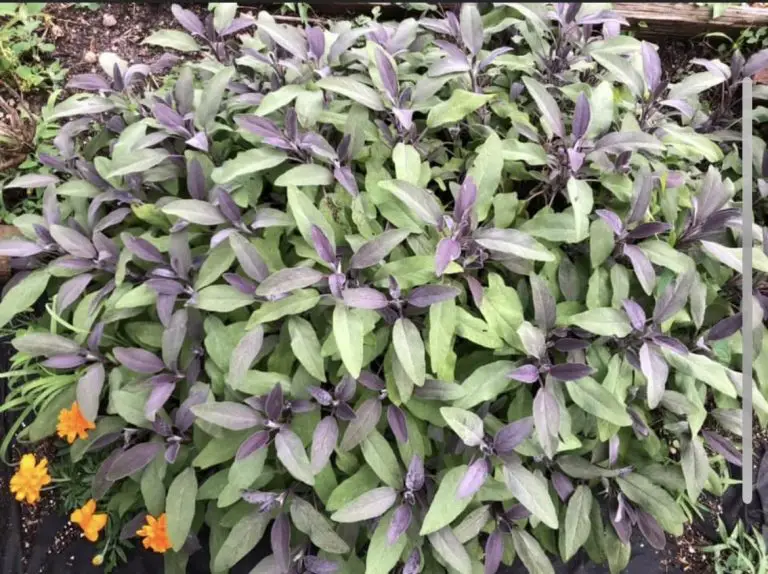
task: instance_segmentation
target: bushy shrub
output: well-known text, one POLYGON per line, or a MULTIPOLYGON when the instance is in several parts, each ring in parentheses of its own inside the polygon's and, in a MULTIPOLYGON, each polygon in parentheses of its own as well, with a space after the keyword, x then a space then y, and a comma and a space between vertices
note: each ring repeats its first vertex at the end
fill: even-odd
MULTIPOLYGON (((85 74, 70 83, 80 90, 53 111, 63 122, 56 144, 60 155, 40 157, 51 173, 21 177, 17 187, 46 187, 43 213, 15 219, 25 238, 0 243, 18 271, 0 304, 0 325, 45 296, 47 318, 12 341, 28 381, 14 387, 13 404, 35 410, 35 420, 21 435, 34 442, 57 432, 69 440, 68 457, 103 460, 88 494, 129 537, 140 531, 146 546, 165 553, 167 572, 182 571, 202 528, 209 528, 212 572, 229 570, 269 532, 272 550, 253 573, 493 573, 518 557, 531 573, 553 572, 548 553, 569 561, 580 549, 618 573, 629 561, 633 527, 655 547, 683 531, 687 505, 705 489, 720 494, 741 454, 725 433, 738 434, 741 390, 739 295, 741 271, 738 136, 701 94, 713 87, 733 97, 741 80, 765 66, 765 52, 727 66, 717 61, 698 61, 706 69, 668 86, 655 46, 621 34, 622 18, 581 4, 499 5, 483 15, 470 3, 438 19, 434 13, 394 24, 335 22, 328 28, 283 26, 266 13, 237 19, 231 4, 220 4, 205 22, 177 5, 173 13, 188 32, 160 31, 149 41, 204 56, 181 67, 174 85, 153 91, 143 82, 151 69, 103 55, 106 76, 85 74)), ((760 387, 754 384, 754 406, 764 422, 768 407, 760 387)), ((753 266, 768 273, 768 257, 756 247, 753 266)), ((758 376, 766 386, 765 352, 758 354, 758 376)), ((77 520, 88 520, 95 507, 85 505, 77 520)), ((755 312, 758 348, 762 331, 759 307, 755 312)))

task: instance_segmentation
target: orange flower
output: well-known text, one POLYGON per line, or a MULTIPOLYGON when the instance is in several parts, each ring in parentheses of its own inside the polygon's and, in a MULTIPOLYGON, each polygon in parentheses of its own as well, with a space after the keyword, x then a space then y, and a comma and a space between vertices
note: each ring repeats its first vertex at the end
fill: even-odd
POLYGON ((144 539, 143 544, 146 549, 150 549, 158 553, 164 553, 172 547, 167 534, 167 516, 164 512, 157 519, 149 515, 147 517, 147 523, 135 533, 144 539))
POLYGON ((96 542, 99 536, 99 532, 106 527, 108 515, 101 513, 96 515, 96 500, 90 499, 83 507, 74 511, 70 517, 71 522, 79 525, 83 531, 86 539, 92 542, 96 542))
POLYGON ((72 444, 77 438, 86 439, 88 435, 88 430, 96 429, 94 423, 86 419, 81 412, 77 403, 78 402, 74 402, 70 410, 64 409, 61 410, 58 418, 57 433, 62 439, 66 439, 69 444, 72 444))
POLYGON ((22 458, 18 469, 11 479, 10 484, 10 490, 14 494, 17 501, 25 501, 29 504, 35 504, 40 498, 40 492, 42 487, 51 483, 51 478, 48 472, 47 463, 47 459, 43 457, 38 464, 33 454, 25 454, 22 458))

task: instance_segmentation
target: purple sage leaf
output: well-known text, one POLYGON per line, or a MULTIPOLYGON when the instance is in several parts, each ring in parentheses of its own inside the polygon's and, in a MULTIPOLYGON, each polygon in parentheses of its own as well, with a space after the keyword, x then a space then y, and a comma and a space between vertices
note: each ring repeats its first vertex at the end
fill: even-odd
POLYGON ((507 378, 518 381, 523 383, 530 384, 537 382, 539 379, 539 369, 534 365, 523 365, 514 369, 513 371, 507 374, 507 378))
POLYGON ((336 261, 336 256, 334 248, 323 231, 315 225, 312 224, 311 231, 314 247, 319 257, 331 265, 335 265, 336 261))
POLYGON ((66 355, 56 355, 42 362, 41 365, 47 368, 58 369, 73 369, 86 363, 86 358, 80 355, 74 354, 68 354, 66 355))
POLYGON ((394 229, 384 232, 380 235, 362 245, 352 257, 350 261, 350 268, 355 269, 364 269, 377 264, 383 259, 409 235, 410 231, 394 229))
POLYGON ((162 408, 173 393, 176 387, 175 383, 169 382, 164 382, 162 383, 154 384, 151 391, 144 408, 145 417, 150 421, 154 421, 157 412, 162 408))
POLYGON ((483 25, 480 13, 476 5, 472 3, 462 4, 460 16, 460 30, 462 40, 465 46, 473 55, 477 55, 483 47, 483 25))
POLYGON ((381 403, 377 398, 371 398, 363 402, 357 410, 355 419, 350 422, 346 429, 339 446, 344 450, 349 451, 366 439, 376 426, 380 420, 382 408, 381 403))
POLYGON ((550 389, 546 387, 541 387, 536 394, 533 403, 533 417, 538 439, 541 446, 548 458, 552 459, 557 451, 559 441, 558 436, 561 416, 559 403, 550 389))
POLYGON ((255 452, 265 447, 269 443, 270 437, 270 433, 267 431, 257 431, 250 436, 244 441, 240 445, 236 454, 236 460, 241 460, 248 457, 255 452))
POLYGON ((110 466, 105 476, 109 481, 114 482, 132 475, 138 472, 150 464, 155 457, 163 450, 163 443, 151 442, 137 445, 119 453, 110 466))
POLYGON ((736 448, 731 441, 716 432, 708 430, 702 430, 702 434, 709 446, 716 452, 720 454, 729 462, 740 467, 742 466, 742 458, 741 454, 736 448))
POLYGON ((654 517, 641 508, 636 508, 636 523, 640 531, 651 546, 658 550, 663 550, 666 544, 666 537, 661 527, 654 517))
POLYGON ((398 442, 404 444, 408 442, 408 430, 406 418, 402 410, 398 407, 394 405, 389 405, 387 411, 387 417, 389 426, 398 442))
POLYGON ((627 234, 627 238, 633 240, 638 240, 647 238, 662 233, 669 231, 671 227, 668 223, 656 222, 650 222, 641 224, 627 234))
POLYGON ((313 435, 310 452, 311 468, 314 473, 319 473, 327 464, 337 444, 339 433, 338 425, 335 418, 331 416, 327 416, 321 420, 315 428, 313 435))
POLYGON ((728 338, 737 332, 741 329, 743 320, 741 311, 740 312, 721 320, 710 329, 706 336, 706 340, 711 341, 716 341, 728 338))
POLYGON ((624 228, 623 224, 621 220, 618 215, 613 212, 609 210, 605 210, 599 209, 594 212, 610 226, 616 236, 619 236, 623 234, 624 228))
POLYGON ((288 572, 291 565, 290 546, 291 525, 287 514, 281 512, 273 522, 270 534, 270 539, 273 555, 278 566, 282 572, 288 572))
POLYGON ((138 348, 114 347, 113 353, 118 362, 130 370, 138 373, 149 374, 154 374, 164 370, 165 366, 162 360, 151 352, 138 348))
POLYGON ((596 371, 587 365, 576 363, 567 363, 552 366, 549 373, 553 378, 564 381, 575 381, 591 375, 596 371))
POLYGON ((457 488, 456 495, 459 499, 471 497, 483 486, 489 474, 488 463, 483 457, 473 462, 468 468, 457 488))
POLYGON ((486 541, 485 548, 485 554, 483 574, 496 574, 500 567, 503 558, 504 548, 503 533, 498 530, 494 530, 490 535, 486 541))
POLYGON ((640 248, 630 244, 623 245, 623 254, 629 258, 636 275, 637 279, 644 291, 648 294, 652 293, 656 282, 656 274, 650 260, 640 248))
POLYGON ((572 482, 569 478, 559 471, 553 471, 551 478, 552 484, 560 499, 564 503, 566 503, 575 489, 572 482))
POLYGON ((308 287, 320 281, 325 275, 318 270, 306 267, 296 267, 294 268, 287 268, 277 271, 262 281, 256 290, 256 294, 263 297, 268 297, 287 293, 308 287))
POLYGON ((527 417, 508 424, 501 428, 495 435, 493 444, 496 452, 503 454, 512 452, 518 445, 531 436, 534 428, 534 422, 533 417, 527 417))
POLYGON ((390 546, 394 544, 400 537, 404 533, 405 533, 410 525, 412 517, 412 512, 411 507, 406 504, 401 504, 395 511, 392 517, 389 528, 387 532, 387 541, 390 546))
POLYGON ((457 240, 450 238, 442 238, 438 244, 435 257, 435 272, 438 277, 442 276, 449 264, 461 255, 461 246, 457 240))
POLYGON ((345 304, 350 307, 365 309, 383 309, 389 305, 389 301, 386 296, 378 290, 368 287, 359 287, 357 288, 347 288, 342 291, 342 296, 345 304))
POLYGON ((477 188, 476 184, 471 176, 467 176, 464 180, 460 188, 455 201, 454 214, 456 221, 460 222, 466 220, 470 217, 477 198, 477 188))
POLYGON ((376 66, 383 86, 391 101, 396 101, 399 89, 396 71, 387 54, 379 47, 374 47, 376 66))
POLYGON ((631 299, 627 299, 622 302, 622 305, 629 319, 632 326, 635 330, 641 331, 644 327, 647 319, 646 318, 645 312, 641 306, 631 299))
POLYGON ((577 98, 572 127, 572 132, 574 139, 579 140, 585 135, 589 127, 591 116, 590 106, 587 98, 582 91, 577 98))
POLYGON ((407 489, 414 492, 421 490, 425 480, 425 476, 423 460, 417 455, 413 455, 409 464, 405 479, 405 484, 407 489))
POLYGON ((425 308, 437 303, 448 300, 453 299, 459 295, 460 291, 454 287, 443 285, 427 285, 413 289, 410 293, 407 298, 408 303, 417 307, 425 308))
POLYGON ((643 65, 643 69, 647 87, 650 92, 654 92, 661 81, 661 74, 662 70, 660 58, 657 52, 650 43, 643 41, 641 44, 641 50, 643 65))
POLYGON ((660 403, 666 387, 666 383, 669 373, 669 366, 664 358, 653 343, 644 342, 639 352, 639 359, 642 371, 647 381, 647 393, 648 405, 650 409, 655 409, 660 403))

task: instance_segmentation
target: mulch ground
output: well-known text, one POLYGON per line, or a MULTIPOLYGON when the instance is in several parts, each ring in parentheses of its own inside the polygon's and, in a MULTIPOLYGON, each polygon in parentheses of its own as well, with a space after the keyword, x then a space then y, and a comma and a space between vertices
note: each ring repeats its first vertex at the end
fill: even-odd
MULTIPOLYGON (((106 3, 96 10, 76 7, 72 4, 49 3, 44 11, 52 17, 56 37, 56 48, 53 55, 70 74, 101 72, 100 68, 91 55, 97 56, 103 52, 114 52, 130 63, 151 64, 165 51, 161 48, 140 43, 154 31, 165 28, 180 29, 171 13, 169 4, 106 3)), ((186 8, 202 14, 205 4, 185 5, 186 8)))

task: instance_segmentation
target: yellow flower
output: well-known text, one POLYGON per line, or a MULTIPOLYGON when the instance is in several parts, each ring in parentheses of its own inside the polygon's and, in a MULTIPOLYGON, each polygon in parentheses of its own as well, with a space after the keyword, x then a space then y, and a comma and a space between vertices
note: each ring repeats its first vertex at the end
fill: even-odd
POLYGON ((40 491, 42 487, 51 483, 51 478, 48 472, 47 463, 47 459, 43 458, 37 464, 34 454, 25 454, 22 458, 18 469, 11 479, 10 484, 10 490, 14 494, 17 501, 25 501, 29 504, 35 504, 40 498, 40 491))
POLYGON ((102 565, 104 561, 104 557, 103 554, 98 554, 93 557, 91 562, 93 566, 97 566, 97 567, 102 565))
POLYGON ((81 412, 77 402, 74 402, 70 410, 64 409, 61 410, 58 418, 57 433, 62 439, 66 439, 69 444, 72 444, 77 438, 86 439, 88 435, 88 430, 96 429, 94 423, 86 419, 81 412))
POLYGON ((74 511, 70 517, 71 522, 79 525, 83 531, 85 538, 92 542, 97 542, 99 535, 99 531, 105 528, 108 518, 108 514, 96 513, 96 500, 90 499, 83 507, 74 511))
POLYGON ((157 518, 147 515, 147 522, 136 534, 145 539, 142 541, 144 547, 158 553, 164 553, 172 547, 167 534, 167 515, 164 513, 157 518))

